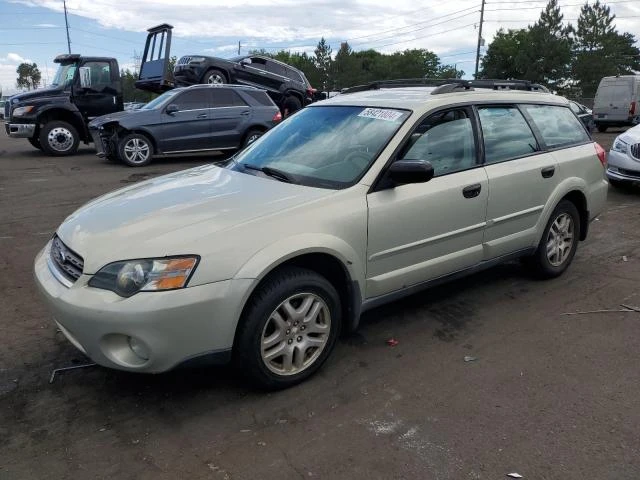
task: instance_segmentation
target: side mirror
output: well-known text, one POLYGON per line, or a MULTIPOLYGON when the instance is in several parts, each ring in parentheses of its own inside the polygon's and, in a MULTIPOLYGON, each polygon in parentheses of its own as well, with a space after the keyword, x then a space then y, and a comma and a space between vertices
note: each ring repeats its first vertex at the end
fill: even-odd
POLYGON ((250 58, 245 58, 240 61, 240 63, 241 65, 246 66, 251 64, 252 62, 250 58))
POLYGON ((390 179, 397 184, 403 184, 422 183, 427 182, 433 178, 434 174, 434 169, 430 162, 423 160, 398 160, 391 164, 388 173, 390 179))
POLYGON ((179 110, 179 109, 178 105, 174 104, 170 104, 166 107, 165 111, 167 114, 172 115, 178 112, 179 110))

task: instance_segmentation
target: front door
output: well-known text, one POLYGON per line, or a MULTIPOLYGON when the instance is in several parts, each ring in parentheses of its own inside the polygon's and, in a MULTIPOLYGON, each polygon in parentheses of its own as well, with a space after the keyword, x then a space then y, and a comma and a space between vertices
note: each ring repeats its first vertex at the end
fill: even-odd
POLYGON ((113 72, 109 61, 88 61, 79 66, 77 77, 73 89, 73 99, 74 103, 85 118, 89 120, 99 116, 115 112, 119 109, 118 93, 115 81, 119 82, 119 72, 113 72))
POLYGON ((161 150, 165 153, 170 153, 194 151, 211 149, 213 144, 211 137, 211 88, 192 88, 181 93, 170 103, 177 105, 178 111, 170 114, 163 111, 163 122, 156 127, 159 132, 156 136, 161 150))
POLYGON ((419 124, 397 158, 427 160, 434 166, 434 178, 426 183, 401 185, 368 194, 369 223, 368 230, 366 298, 376 297, 449 274, 477 264, 482 260, 482 241, 485 224, 488 193, 487 176, 479 161, 473 127, 472 108, 459 108, 442 111, 430 116, 419 124))

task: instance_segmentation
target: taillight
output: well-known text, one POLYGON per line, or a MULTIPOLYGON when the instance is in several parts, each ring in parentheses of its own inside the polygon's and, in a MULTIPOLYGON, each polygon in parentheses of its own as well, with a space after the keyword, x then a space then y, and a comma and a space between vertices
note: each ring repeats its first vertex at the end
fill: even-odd
POLYGON ((280 122, 282 119, 282 115, 280 111, 278 111, 274 116, 272 120, 274 122, 280 122))
POLYGON ((606 166, 606 151, 599 144, 594 142, 595 149, 599 160, 603 166, 603 167, 606 166))
POLYGON ((629 113, 630 115, 634 115, 635 113, 636 106, 636 102, 634 100, 632 103, 631 101, 629 113))
POLYGON ((306 91, 308 95, 312 98, 314 98, 315 94, 318 91, 310 86, 306 91))

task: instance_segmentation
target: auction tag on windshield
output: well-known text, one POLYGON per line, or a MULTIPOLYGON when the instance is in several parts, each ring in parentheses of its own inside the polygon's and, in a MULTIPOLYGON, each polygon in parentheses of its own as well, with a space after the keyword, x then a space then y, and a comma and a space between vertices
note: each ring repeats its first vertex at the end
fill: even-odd
POLYGON ((366 108, 357 116, 362 117, 388 121, 395 122, 402 116, 403 112, 395 110, 388 109, 372 108, 366 108))

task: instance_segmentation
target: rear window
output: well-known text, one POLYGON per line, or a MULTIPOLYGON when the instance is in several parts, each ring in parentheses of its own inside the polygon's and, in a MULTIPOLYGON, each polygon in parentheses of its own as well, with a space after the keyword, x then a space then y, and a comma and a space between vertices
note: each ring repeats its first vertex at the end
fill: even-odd
POLYGON ((248 95, 256 101, 261 105, 266 106, 273 106, 274 104, 270 98, 265 92, 256 90, 257 91, 245 90, 244 93, 248 95))
POLYGON ((568 107, 563 106, 541 105, 524 105, 523 108, 529 115, 540 132, 543 140, 547 147, 554 148, 570 145, 583 143, 591 141, 582 123, 568 107))

